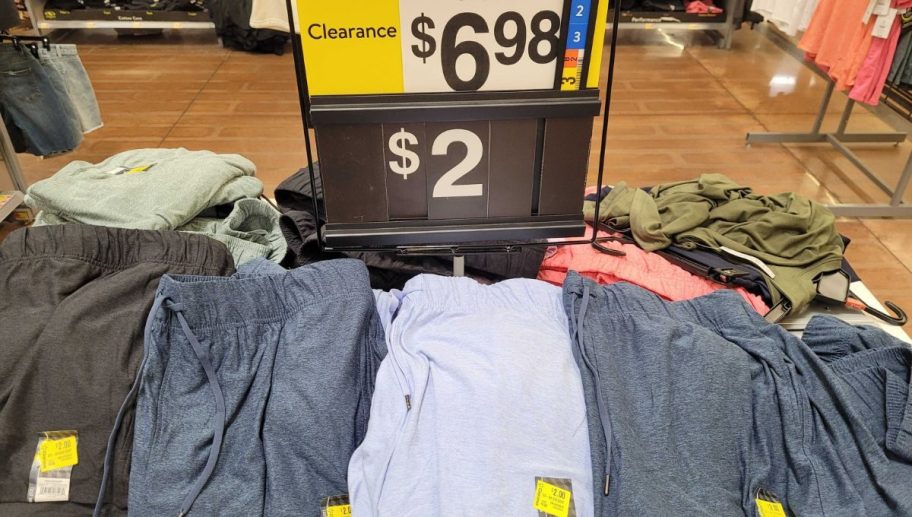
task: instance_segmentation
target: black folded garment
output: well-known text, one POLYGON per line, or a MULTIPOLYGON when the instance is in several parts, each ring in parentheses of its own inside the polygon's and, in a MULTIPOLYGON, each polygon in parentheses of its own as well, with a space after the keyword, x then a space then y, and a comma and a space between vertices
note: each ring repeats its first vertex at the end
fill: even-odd
MULTIPOLYGON (((279 223, 288 245, 288 251, 282 265, 291 268, 325 260, 347 257, 361 259, 369 268, 372 288, 385 290, 401 289, 409 279, 419 274, 428 273, 448 276, 452 275, 453 257, 423 256, 401 256, 394 252, 387 253, 365 252, 324 252, 320 250, 314 213, 309 169, 300 170, 282 183, 275 191, 276 200, 283 215, 279 223)), ((519 252, 511 253, 470 255, 466 256, 466 275, 488 284, 509 278, 536 278, 547 246, 523 247, 519 252)), ((318 167, 315 171, 317 201, 322 221, 325 211, 322 201, 322 189, 318 167)))

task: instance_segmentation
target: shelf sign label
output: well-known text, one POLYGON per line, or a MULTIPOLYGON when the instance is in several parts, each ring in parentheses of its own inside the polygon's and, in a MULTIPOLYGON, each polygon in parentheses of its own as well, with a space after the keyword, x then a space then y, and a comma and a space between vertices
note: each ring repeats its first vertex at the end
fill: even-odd
POLYGON ((342 4, 325 0, 297 0, 300 35, 311 95, 389 94, 529 90, 550 90, 558 83, 561 91, 598 87, 601 55, 608 11, 608 0, 350 0, 342 4), (587 76, 583 77, 587 55, 592 61, 587 76))

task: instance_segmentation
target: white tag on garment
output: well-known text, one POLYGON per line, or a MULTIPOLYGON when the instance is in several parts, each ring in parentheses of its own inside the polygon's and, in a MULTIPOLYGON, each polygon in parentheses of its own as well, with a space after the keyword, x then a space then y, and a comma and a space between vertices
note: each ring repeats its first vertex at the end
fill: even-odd
POLYGON ((35 492, 31 501, 35 503, 69 501, 70 479, 69 472, 65 472, 64 477, 56 478, 48 477, 48 474, 39 474, 36 480, 35 492))
POLYGON ((756 257, 732 249, 724 246, 719 249, 728 254, 740 258, 749 262, 756 266, 772 279, 775 279, 776 275, 763 261, 756 257))
POLYGON ((889 14, 891 7, 891 0, 876 0, 872 13, 874 15, 881 16, 889 14))
POLYGON ((878 0, 869 0, 868 5, 863 15, 862 22, 863 24, 867 24, 871 17, 878 0))
POLYGON ((875 37, 883 39, 887 39, 889 36, 899 10, 891 8, 887 15, 878 16, 877 20, 876 20, 872 34, 875 37))
POLYGON ((40 433, 33 462, 29 474, 27 497, 29 503, 57 502, 69 500, 70 483, 73 468, 79 463, 78 456, 78 431, 49 431, 40 433))

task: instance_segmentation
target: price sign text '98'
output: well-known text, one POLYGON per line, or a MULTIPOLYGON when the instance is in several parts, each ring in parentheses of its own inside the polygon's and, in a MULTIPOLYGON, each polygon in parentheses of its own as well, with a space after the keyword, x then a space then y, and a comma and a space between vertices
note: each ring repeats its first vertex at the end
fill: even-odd
POLYGON ((352 0, 343 4, 321 0, 297 0, 302 43, 311 95, 381 94, 527 90, 555 89, 555 79, 560 79, 560 89, 597 88, 603 38, 593 38, 595 45, 587 46, 586 33, 594 22, 594 30, 603 34, 607 15, 607 0, 370 0, 352 0), (582 77, 584 56, 591 57, 592 65, 586 78, 582 77), (597 18, 589 13, 598 4, 597 18))

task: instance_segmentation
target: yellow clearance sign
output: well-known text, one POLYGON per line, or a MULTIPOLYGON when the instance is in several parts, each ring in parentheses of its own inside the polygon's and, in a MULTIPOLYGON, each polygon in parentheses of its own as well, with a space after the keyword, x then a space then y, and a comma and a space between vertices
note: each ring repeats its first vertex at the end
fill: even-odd
POLYGON ((555 88, 555 75, 560 73, 563 80, 562 89, 598 88, 609 0, 350 0, 341 4, 327 0, 296 0, 298 23, 311 96, 338 95, 424 93, 462 91, 548 90, 555 88), (574 48, 560 38, 562 27, 577 28, 584 37, 594 22, 593 41, 574 48), (583 61, 589 61, 588 77, 581 77, 583 61), (576 13, 584 25, 577 18, 562 19, 567 12, 576 13), (596 10, 594 20, 589 15, 591 8, 596 10))
POLYGON ((374 94, 401 93, 403 89, 402 58, 399 7, 399 0, 349 0, 343 3, 320 0, 297 0, 301 37, 305 62, 308 69, 308 84, 311 95, 374 94))

